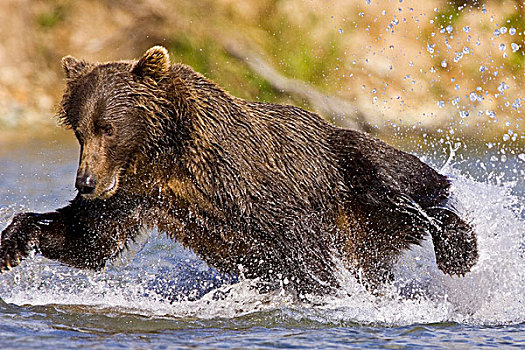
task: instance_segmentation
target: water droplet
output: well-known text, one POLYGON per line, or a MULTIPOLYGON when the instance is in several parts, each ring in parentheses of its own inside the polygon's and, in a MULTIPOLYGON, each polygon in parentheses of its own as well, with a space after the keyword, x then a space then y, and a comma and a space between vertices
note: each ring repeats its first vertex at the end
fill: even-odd
POLYGON ((512 104, 511 106, 516 109, 522 108, 521 107, 520 98, 516 98, 516 100, 512 104))
POLYGON ((507 134, 504 134, 503 137, 503 141, 508 141, 510 138, 511 137, 507 134))
POLYGON ((443 108, 445 104, 445 102, 441 100, 441 101, 438 102, 438 106, 439 108, 443 108))
POLYGON ((500 52, 501 51, 505 51, 506 47, 506 45, 502 43, 502 44, 499 45, 500 52))
POLYGON ((366 4, 369 5, 371 4, 371 0, 366 0, 366 4))
POLYGON ((494 31, 493 35, 497 37, 499 37, 500 33, 500 31, 501 30, 498 29, 494 30, 494 31))
POLYGON ((504 25, 502 28, 501 26, 500 32, 501 34, 505 34, 507 31, 507 29, 504 25))
POLYGON ((511 35, 515 35, 516 33, 516 29, 512 27, 509 29, 509 34, 511 35))
POLYGON ((474 102, 477 100, 477 94, 475 92, 471 92, 470 95, 470 99, 473 103, 474 102))
POLYGON ((452 33, 453 31, 453 27, 452 25, 448 25, 446 28, 446 29, 448 33, 452 33))
POLYGON ((469 52, 469 48, 465 46, 463 49, 463 53, 466 54, 470 53, 469 52))
POLYGON ((515 52, 519 50, 519 45, 515 43, 511 43, 512 52, 515 52))
POLYGON ((465 26, 463 29, 464 32, 467 33, 470 31, 470 27, 469 26, 465 26))
POLYGON ((427 43, 427 51, 430 53, 434 53, 434 48, 435 44, 431 44, 427 43))
POLYGON ((480 72, 484 72, 487 68, 485 66, 481 65, 479 69, 480 72))
POLYGON ((447 66, 447 64, 446 60, 444 60, 441 62, 441 66, 444 68, 448 67, 447 66))
POLYGON ((502 93, 506 90, 510 88, 509 87, 505 82, 501 82, 497 89, 500 93, 502 93))
POLYGON ((460 86, 457 84, 455 84, 455 90, 459 90, 460 86))
POLYGON ((338 29, 339 34, 342 34, 343 33, 343 29, 339 28, 341 29, 338 29))

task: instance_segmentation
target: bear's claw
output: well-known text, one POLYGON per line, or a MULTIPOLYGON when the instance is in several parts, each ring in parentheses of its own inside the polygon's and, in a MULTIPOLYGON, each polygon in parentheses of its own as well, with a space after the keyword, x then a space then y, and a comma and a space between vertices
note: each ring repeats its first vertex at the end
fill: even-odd
POLYGON ((0 273, 11 270, 14 267, 20 265, 22 259, 26 257, 33 250, 37 248, 37 244, 40 232, 39 226, 33 220, 37 217, 30 213, 25 213, 21 214, 17 214, 13 219, 12 223, 1 233, 0 248, 0 273))

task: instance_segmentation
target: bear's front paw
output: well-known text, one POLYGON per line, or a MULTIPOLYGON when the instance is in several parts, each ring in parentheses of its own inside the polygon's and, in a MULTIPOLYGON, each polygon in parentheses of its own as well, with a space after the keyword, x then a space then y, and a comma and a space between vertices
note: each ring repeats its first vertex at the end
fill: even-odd
POLYGON ((22 213, 16 215, 9 226, 1 233, 0 240, 0 274, 20 264, 21 259, 27 257, 31 251, 37 248, 40 232, 40 228, 37 224, 37 220, 38 214, 28 213, 22 213))

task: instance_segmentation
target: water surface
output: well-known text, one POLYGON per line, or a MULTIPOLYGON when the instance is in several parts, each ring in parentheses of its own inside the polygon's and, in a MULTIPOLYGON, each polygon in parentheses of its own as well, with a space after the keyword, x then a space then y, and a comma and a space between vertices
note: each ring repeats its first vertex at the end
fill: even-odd
MULTIPOLYGON (((473 271, 464 277, 446 277, 436 268, 430 240, 404 254, 396 265, 395 283, 384 290, 381 296, 372 296, 347 273, 340 272, 344 287, 336 296, 313 297, 307 302, 298 302, 282 291, 261 295, 251 288, 251 281, 239 281, 218 275, 192 253, 155 232, 100 273, 82 271, 36 256, 6 274, 0 276, 0 348, 196 348, 342 348, 346 347, 425 348, 485 348, 525 347, 525 213, 524 155, 507 153, 503 159, 500 152, 492 149, 484 153, 459 154, 441 170, 454 178, 453 190, 459 206, 475 225, 479 241, 480 259, 473 271)), ((63 206, 76 194, 73 187, 79 148, 71 142, 36 139, 30 142, 13 142, 0 144, 0 228, 5 227, 16 210, 47 211, 63 206)), ((447 155, 430 151, 419 155, 439 169, 445 163, 447 155)))

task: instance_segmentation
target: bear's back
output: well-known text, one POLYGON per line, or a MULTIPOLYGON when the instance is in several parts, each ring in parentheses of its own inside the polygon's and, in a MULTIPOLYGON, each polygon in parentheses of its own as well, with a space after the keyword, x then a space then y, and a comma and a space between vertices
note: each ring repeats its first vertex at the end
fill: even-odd
POLYGON ((267 215, 281 218, 326 209, 334 204, 338 189, 333 185, 343 179, 336 167, 334 155, 328 143, 328 136, 333 127, 317 115, 296 107, 265 103, 247 102, 227 95, 231 100, 228 104, 217 106, 215 113, 203 115, 202 122, 198 123, 196 133, 198 141, 192 154, 199 154, 202 159, 195 165, 209 194, 213 196, 220 206, 239 206, 228 209, 239 210, 245 215, 267 215))

